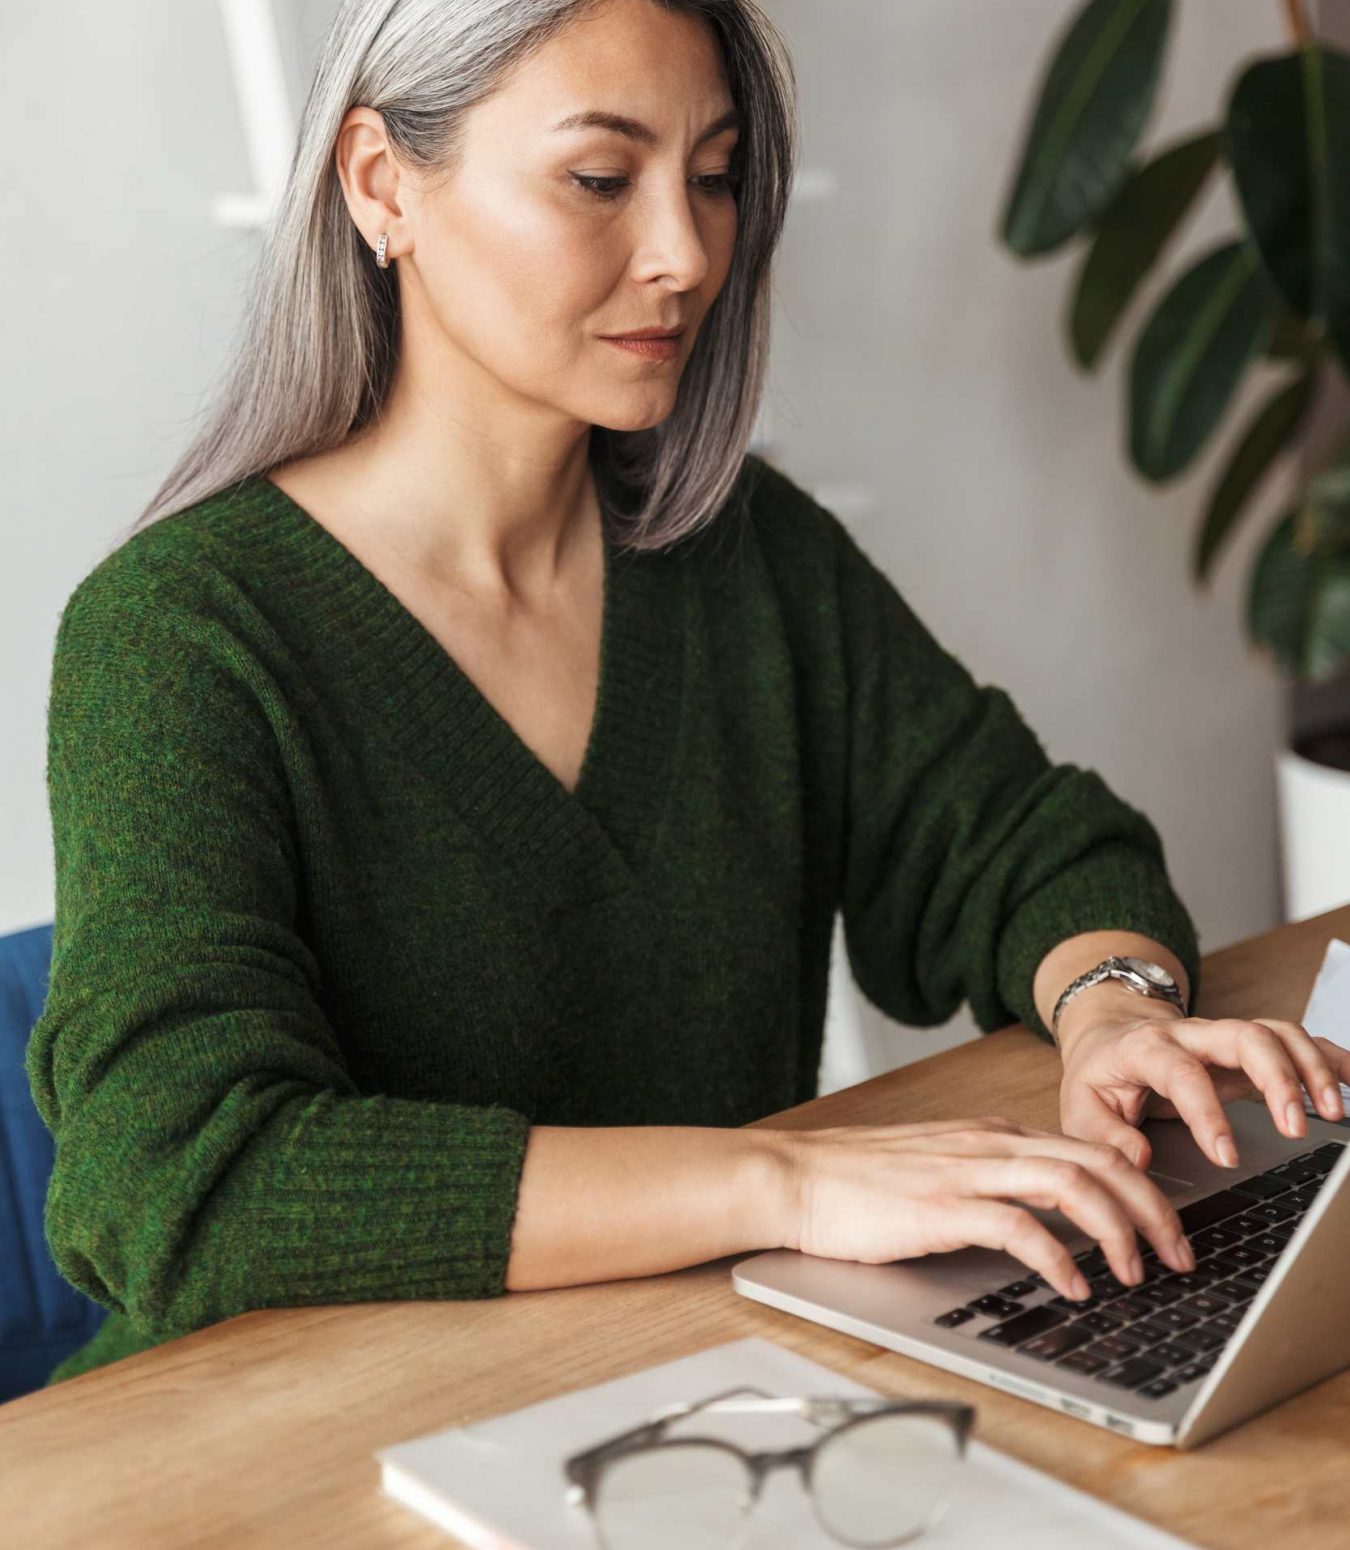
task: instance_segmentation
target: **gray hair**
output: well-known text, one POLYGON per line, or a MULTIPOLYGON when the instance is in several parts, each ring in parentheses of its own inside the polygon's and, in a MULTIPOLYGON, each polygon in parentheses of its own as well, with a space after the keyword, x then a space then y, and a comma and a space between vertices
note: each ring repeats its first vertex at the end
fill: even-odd
MULTIPOLYGON (((421 170, 445 169, 457 153, 461 120, 511 69, 599 0, 342 0, 305 104, 285 188, 266 230, 233 362, 198 434, 128 533, 289 461, 334 448, 378 415, 392 382, 399 337, 397 265, 380 270, 347 208, 333 156, 338 130, 353 105, 378 110, 396 155, 421 170)), ((675 407, 660 424, 639 430, 590 429, 590 458, 601 508, 616 539, 632 550, 668 546, 708 522, 732 493, 746 459, 768 364, 771 263, 786 217, 797 152, 796 82, 787 47, 754 0, 653 0, 669 9, 706 17, 719 41, 733 103, 742 114, 736 240, 727 280, 706 315, 681 377, 675 407)))

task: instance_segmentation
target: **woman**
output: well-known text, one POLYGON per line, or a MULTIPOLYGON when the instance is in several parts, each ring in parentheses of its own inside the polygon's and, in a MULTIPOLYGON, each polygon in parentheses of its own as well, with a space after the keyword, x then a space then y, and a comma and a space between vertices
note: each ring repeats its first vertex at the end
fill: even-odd
POLYGON ((236 367, 210 423, 130 537, 77 586, 62 615, 51 682, 48 771, 57 862, 56 935, 49 1000, 32 1039, 28 1073, 58 1147, 46 1228, 61 1271, 113 1313, 50 1382, 253 1307, 474 1296, 653 1273, 767 1245, 878 1262, 976 1243, 1011 1250, 1070 1296, 1086 1292, 1069 1255, 1026 1206, 1057 1206, 1100 1242, 1123 1282, 1139 1279, 1138 1232, 1176 1269, 1194 1264, 1134 1127, 1150 1101, 1172 1104, 1220 1160, 1225 1098, 1259 1085, 1287 1134, 1301 1125, 1300 1081, 1319 1094, 1350 1062, 1289 1022, 1195 1019, 1107 980, 1064 1005, 1063 1136, 986 1118, 793 1132, 739 1127, 815 1094, 833 914, 842 909, 852 965, 867 996, 903 1023, 940 1023, 966 998, 985 1031, 1022 1019, 1044 1036, 1063 988, 1109 953, 1141 953, 1194 989, 1199 951, 1152 826, 1089 771, 1051 764, 1003 690, 980 686, 936 641, 833 516, 746 447, 762 385, 771 257, 783 224, 795 153, 791 66, 751 0, 348 0, 327 42, 236 367), (674 347, 616 345, 614 335, 678 328, 674 347))

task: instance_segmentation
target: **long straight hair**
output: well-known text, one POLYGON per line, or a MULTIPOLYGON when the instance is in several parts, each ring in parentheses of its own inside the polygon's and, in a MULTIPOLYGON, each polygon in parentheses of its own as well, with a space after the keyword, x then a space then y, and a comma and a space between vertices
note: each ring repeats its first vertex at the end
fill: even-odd
MULTIPOLYGON (((284 191, 266 228, 244 315, 240 341, 202 427, 129 533, 286 462, 332 449, 379 415, 389 393, 397 360, 400 313, 396 263, 381 270, 349 213, 335 165, 336 135, 348 110, 360 104, 380 112, 394 153, 415 168, 438 173, 452 166, 461 146, 460 123, 469 109, 489 95, 512 67, 599 3, 595 0, 343 0, 327 37, 305 106, 284 191)), ((591 426, 589 455, 602 515, 617 542, 630 549, 665 548, 709 521, 734 491, 758 412, 769 351, 771 262, 785 222, 797 155, 796 82, 788 48, 754 0, 652 0, 668 9, 706 17, 719 41, 731 95, 744 120, 737 150, 737 231, 731 267, 689 353, 672 412, 656 426, 632 431, 591 426)))

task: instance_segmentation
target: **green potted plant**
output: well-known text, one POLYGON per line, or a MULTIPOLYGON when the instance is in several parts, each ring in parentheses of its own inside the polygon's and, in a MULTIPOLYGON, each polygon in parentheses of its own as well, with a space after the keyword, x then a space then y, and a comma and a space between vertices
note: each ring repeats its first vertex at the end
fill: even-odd
MULTIPOLYGON (((1125 360, 1128 458, 1141 477, 1161 486, 1184 472, 1216 434, 1249 371, 1278 377, 1248 421, 1233 430, 1221 473, 1206 493, 1191 554, 1191 579, 1202 589, 1274 465, 1298 445, 1316 399, 1350 365, 1350 57, 1314 37, 1300 0, 1282 0, 1291 47, 1241 64, 1215 127, 1141 154, 1140 142, 1158 91, 1173 12, 1172 0, 1087 0, 1053 46, 1002 212, 1001 240, 1019 257, 1032 260, 1076 243, 1082 252, 1068 298, 1064 326, 1071 357, 1085 372, 1098 369, 1140 285, 1162 262, 1209 179, 1231 177, 1241 226, 1172 276, 1139 327, 1125 360)), ((1245 625, 1250 641, 1286 678, 1314 685, 1344 680, 1350 669, 1350 449, 1348 445, 1302 475, 1295 497, 1273 522, 1247 578, 1245 625)), ((1287 908, 1293 919, 1350 899, 1350 722, 1295 738, 1276 755, 1287 908)))

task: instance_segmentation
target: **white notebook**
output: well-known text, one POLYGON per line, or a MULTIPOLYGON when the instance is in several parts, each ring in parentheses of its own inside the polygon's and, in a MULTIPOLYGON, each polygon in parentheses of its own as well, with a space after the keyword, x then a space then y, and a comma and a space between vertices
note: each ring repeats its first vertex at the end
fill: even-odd
MULTIPOLYGON (((1350 1046, 1350 945, 1336 937, 1329 941, 1303 1015, 1302 1024, 1310 1034, 1327 1038, 1343 1047, 1350 1046)), ((1304 1108, 1315 1116, 1318 1112, 1310 1094, 1304 1089, 1304 1108)), ((1346 1108, 1350 1114, 1350 1084, 1341 1083, 1341 1092, 1346 1108)))
MULTIPOLYGON (((744 1383, 776 1395, 870 1396, 878 1393, 764 1338, 752 1336, 475 1423, 431 1433, 378 1450, 382 1492, 477 1550, 592 1550, 599 1545, 586 1507, 567 1503, 562 1458, 642 1420, 662 1404, 703 1398, 744 1383)), ((981 1443, 978 1414, 966 1459, 962 1494, 915 1544, 915 1550, 1084 1550, 1184 1550, 1184 1542, 981 1443)), ((838 1545, 815 1520, 799 1476, 782 1469, 767 1476, 744 1550, 838 1550, 838 1545)), ((816 1427, 792 1417, 710 1416, 699 1420, 699 1431, 763 1448, 794 1446, 820 1434, 816 1427)))

